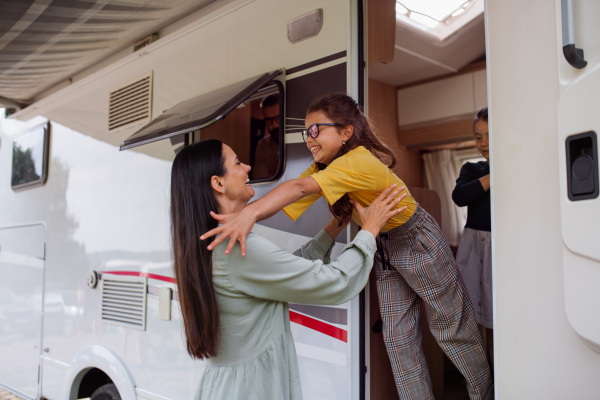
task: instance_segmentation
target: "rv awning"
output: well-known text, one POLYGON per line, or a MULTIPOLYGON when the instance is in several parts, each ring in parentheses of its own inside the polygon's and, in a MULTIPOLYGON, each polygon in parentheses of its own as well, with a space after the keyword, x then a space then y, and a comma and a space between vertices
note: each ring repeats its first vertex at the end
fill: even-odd
POLYGON ((124 150, 160 140, 205 128, 220 120, 269 82, 282 73, 282 70, 276 70, 272 72, 250 78, 215 91, 192 98, 177 104, 146 125, 122 143, 120 150, 124 150))

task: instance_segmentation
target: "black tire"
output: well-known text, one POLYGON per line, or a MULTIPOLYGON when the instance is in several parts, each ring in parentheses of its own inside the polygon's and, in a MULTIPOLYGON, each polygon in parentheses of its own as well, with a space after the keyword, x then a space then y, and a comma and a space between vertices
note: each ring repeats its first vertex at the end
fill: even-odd
POLYGON ((89 400, 121 400, 121 397, 115 385, 113 384, 107 384, 100 387, 93 392, 89 400))

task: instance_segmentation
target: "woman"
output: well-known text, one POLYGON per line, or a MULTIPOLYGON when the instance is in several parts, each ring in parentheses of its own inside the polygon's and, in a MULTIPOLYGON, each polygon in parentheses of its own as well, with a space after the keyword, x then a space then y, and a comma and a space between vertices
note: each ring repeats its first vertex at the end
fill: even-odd
POLYGON ((243 258, 239 246, 234 247, 228 256, 224 254, 225 245, 219 245, 211 252, 199 238, 201 234, 218 226, 208 211, 217 209, 220 214, 238 213, 254 195, 253 187, 247 184, 250 167, 240 162, 231 148, 217 140, 211 139, 184 148, 175 158, 172 169, 171 194, 171 208, 174 266, 185 330, 187 350, 192 357, 208 361, 197 392, 197 399, 302 399, 297 360, 289 323, 288 301, 307 304, 341 304, 356 296, 367 282, 376 248, 375 238, 388 219, 404 209, 393 210, 402 197, 395 198, 400 191, 390 187, 368 208, 356 207, 364 222, 362 229, 336 260, 329 264, 329 255, 336 237, 343 228, 335 219, 311 241, 298 252, 303 258, 287 253, 271 242, 254 234, 248 236, 246 244, 251 251, 243 258))
POLYGON ((454 202, 460 207, 468 206, 468 216, 464 231, 462 235, 457 254, 456 261, 473 305, 478 323, 485 328, 490 360, 493 366, 493 313, 491 245, 490 175, 489 158, 488 110, 486 106, 476 113, 473 124, 474 135, 477 149, 486 160, 475 163, 464 163, 452 195, 454 202))

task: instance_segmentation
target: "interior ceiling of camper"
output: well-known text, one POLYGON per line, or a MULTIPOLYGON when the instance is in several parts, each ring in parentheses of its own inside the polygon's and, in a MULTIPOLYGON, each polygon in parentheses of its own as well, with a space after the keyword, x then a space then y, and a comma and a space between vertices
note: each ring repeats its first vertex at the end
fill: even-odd
MULTIPOLYGON (((398 0, 396 6, 396 31, 394 57, 393 61, 387 64, 377 63, 369 69, 369 77, 396 87, 457 72, 468 64, 485 59, 485 32, 483 0, 456 1, 436 0, 398 0), (415 16, 423 16, 416 11, 410 12, 406 7, 418 5, 422 8, 420 12, 426 11, 440 19, 436 24, 424 23, 420 19, 413 21, 415 16), (438 16, 434 13, 439 9, 443 12, 438 16), (442 6, 437 7, 439 3, 447 3, 442 6), (456 10, 452 10, 460 4, 456 10), (448 15, 442 16, 449 11, 448 15)), ((434 18, 428 16, 429 21, 434 18)))
POLYGON ((26 103, 47 89, 124 49, 130 47, 139 40, 206 6, 216 0, 1 0, 0 5, 0 103, 26 103))

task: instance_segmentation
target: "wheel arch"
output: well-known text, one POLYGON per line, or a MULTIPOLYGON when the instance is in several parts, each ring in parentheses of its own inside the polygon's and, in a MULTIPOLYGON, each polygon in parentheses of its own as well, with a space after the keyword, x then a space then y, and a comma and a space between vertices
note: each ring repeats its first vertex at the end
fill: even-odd
POLYGON ((71 362, 67 372, 66 380, 67 384, 64 399, 67 400, 77 400, 80 387, 85 377, 94 370, 98 370, 109 378, 114 383, 118 390, 122 400, 136 400, 135 387, 134 381, 126 365, 123 361, 115 352, 108 348, 103 346, 94 345, 86 347, 78 352, 71 362))

